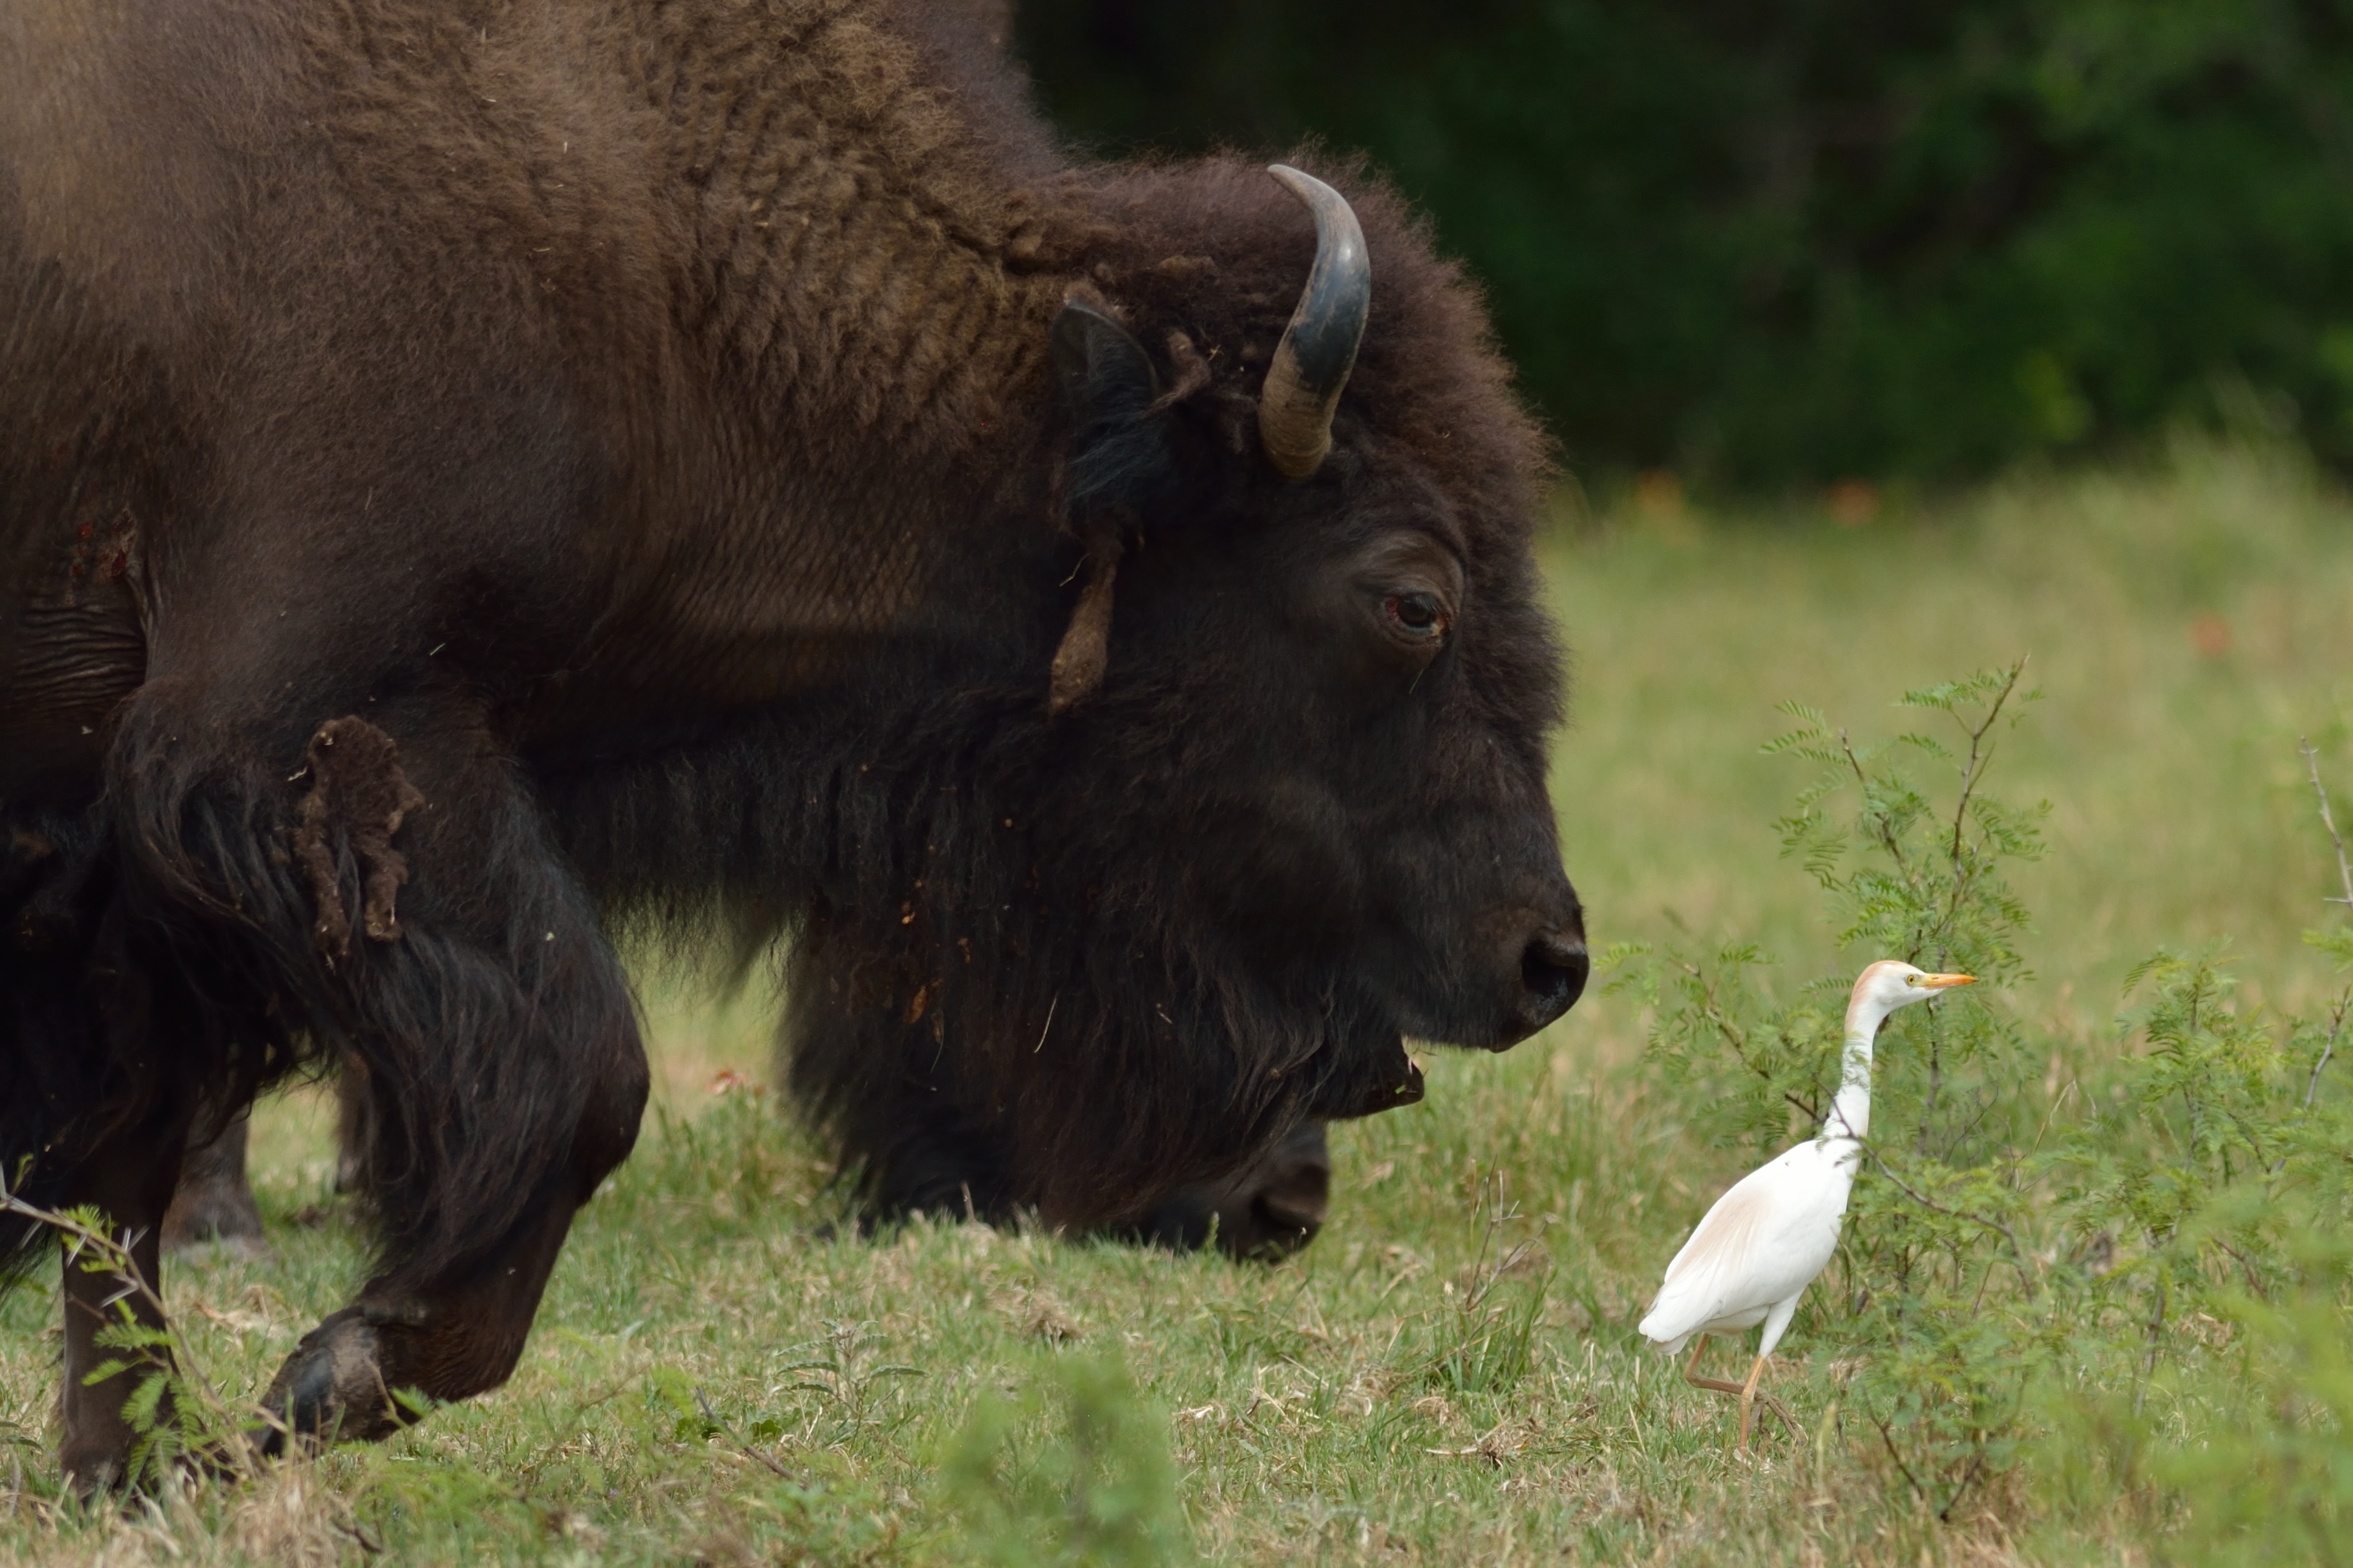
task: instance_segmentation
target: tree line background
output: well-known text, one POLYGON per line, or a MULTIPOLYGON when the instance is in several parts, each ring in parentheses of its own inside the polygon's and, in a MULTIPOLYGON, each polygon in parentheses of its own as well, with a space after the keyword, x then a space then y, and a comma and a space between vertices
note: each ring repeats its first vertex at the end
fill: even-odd
POLYGON ((2029 457, 2126 446, 2182 421, 2290 425, 2334 464, 2353 465, 2353 0, 1022 0, 1018 37, 1044 108, 1079 142, 1106 153, 1283 147, 1308 137, 1366 154, 1433 216, 1441 241, 1483 280, 1503 338, 1574 466, 1591 474, 1663 467, 1711 487, 1779 488, 1858 478, 1940 482, 2029 457))

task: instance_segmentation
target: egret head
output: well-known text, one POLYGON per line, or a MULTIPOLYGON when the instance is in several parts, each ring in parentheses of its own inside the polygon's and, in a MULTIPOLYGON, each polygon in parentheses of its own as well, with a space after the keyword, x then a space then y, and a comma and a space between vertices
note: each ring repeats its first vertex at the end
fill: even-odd
POLYGON ((1872 963, 1861 973, 1852 989, 1847 1017, 1849 1033, 1873 1034, 1890 1014, 1906 1005, 1930 998, 1949 988, 1974 984, 1974 975, 1930 973, 1901 961, 1887 960, 1872 963))

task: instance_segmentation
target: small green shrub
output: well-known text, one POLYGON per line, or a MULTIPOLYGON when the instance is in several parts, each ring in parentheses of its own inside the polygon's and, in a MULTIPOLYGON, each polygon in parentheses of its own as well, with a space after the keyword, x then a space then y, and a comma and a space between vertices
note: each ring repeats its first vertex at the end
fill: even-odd
POLYGON ((1073 1355, 1050 1358, 1031 1388, 1018 1398, 984 1396, 953 1444, 941 1468, 947 1503, 967 1526, 969 1545, 980 1560, 1007 1568, 1059 1568, 1062 1565, 1113 1568, 1175 1563, 1185 1557, 1186 1539, 1164 1425, 1136 1395, 1124 1370, 1115 1363, 1073 1355))

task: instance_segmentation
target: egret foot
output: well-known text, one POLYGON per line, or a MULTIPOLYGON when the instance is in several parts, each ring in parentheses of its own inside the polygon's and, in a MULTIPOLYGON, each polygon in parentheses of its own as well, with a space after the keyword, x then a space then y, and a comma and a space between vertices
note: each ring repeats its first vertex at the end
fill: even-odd
POLYGON ((1754 1402, 1760 1397, 1780 1420, 1794 1438, 1799 1433, 1793 1418, 1778 1399, 1768 1392, 1761 1390, 1758 1386, 1767 1358, 1760 1354, 1757 1359, 1746 1384, 1736 1388, 1741 1399, 1738 1451, 1746 1454, 1754 1414, 1754 1402))
POLYGON ((1759 1357, 1746 1384, 1699 1375, 1695 1370, 1708 1338, 1704 1333, 1697 1338, 1692 1356, 1683 1370, 1683 1380, 1694 1386, 1739 1397, 1741 1418, 1738 1450, 1745 1453, 1753 1419, 1752 1401, 1761 1399, 1794 1437, 1799 1430, 1793 1417, 1777 1397, 1757 1386, 1764 1365, 1764 1357, 1759 1357))

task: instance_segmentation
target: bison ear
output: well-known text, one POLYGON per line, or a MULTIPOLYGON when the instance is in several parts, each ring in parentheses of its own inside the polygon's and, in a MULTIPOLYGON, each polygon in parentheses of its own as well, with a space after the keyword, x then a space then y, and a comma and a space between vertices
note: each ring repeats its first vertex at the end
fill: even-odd
POLYGON ((1082 300, 1065 302, 1053 321, 1050 336, 1051 357, 1067 405, 1081 417, 1119 411, 1141 418, 1159 394, 1157 373, 1142 344, 1108 312, 1082 300))
POLYGON ((1154 406, 1161 393, 1158 374, 1144 346, 1107 311, 1084 300, 1071 300, 1059 310, 1050 331, 1050 358, 1074 426, 1066 497, 1074 513, 1111 505, 1140 511, 1149 493, 1174 472, 1163 419, 1154 406))

